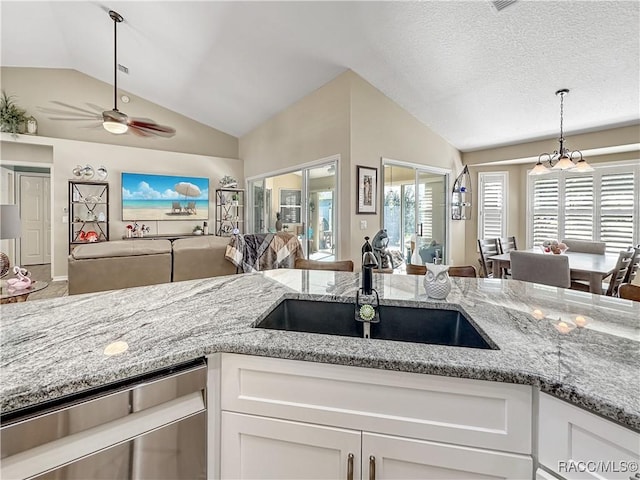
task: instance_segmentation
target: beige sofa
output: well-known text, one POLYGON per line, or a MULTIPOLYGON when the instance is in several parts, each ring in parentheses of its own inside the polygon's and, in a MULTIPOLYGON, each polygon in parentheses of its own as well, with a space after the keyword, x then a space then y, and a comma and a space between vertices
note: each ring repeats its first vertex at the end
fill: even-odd
POLYGON ((233 274, 237 268, 224 257, 229 238, 212 236, 177 239, 172 242, 165 239, 151 239, 121 240, 78 245, 68 257, 68 279, 70 295, 171 282, 233 274))

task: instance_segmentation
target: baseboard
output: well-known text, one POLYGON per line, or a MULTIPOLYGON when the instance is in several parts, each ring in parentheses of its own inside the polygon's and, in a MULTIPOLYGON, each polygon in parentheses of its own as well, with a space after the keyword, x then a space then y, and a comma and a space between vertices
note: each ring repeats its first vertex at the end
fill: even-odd
POLYGON ((52 279, 52 281, 68 281, 68 276, 54 276, 52 279))

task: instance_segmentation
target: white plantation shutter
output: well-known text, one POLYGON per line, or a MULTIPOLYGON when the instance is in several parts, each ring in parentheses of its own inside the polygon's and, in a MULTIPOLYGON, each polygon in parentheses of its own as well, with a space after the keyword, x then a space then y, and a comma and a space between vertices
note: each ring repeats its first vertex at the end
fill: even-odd
POLYGON ((507 236, 506 229, 507 196, 508 172, 491 172, 493 173, 479 172, 479 208, 478 239, 502 237, 507 236))
POLYGON ((564 238, 607 242, 607 252, 615 253, 632 245, 640 243, 640 205, 638 187, 638 176, 640 172, 638 165, 622 165, 620 166, 596 166, 595 171, 581 174, 570 172, 555 172, 540 176, 529 176, 529 225, 528 244, 535 246, 546 240, 564 238))
POLYGON ((533 224, 533 245, 539 245, 545 240, 558 238, 558 179, 547 176, 539 176, 534 178, 533 189, 533 206, 532 210, 533 224))
POLYGON ((600 213, 601 217, 599 234, 600 240, 606 242, 608 252, 617 252, 634 244, 634 216, 640 216, 638 204, 634 204, 634 171, 619 173, 605 174, 601 176, 600 213))
POLYGON ((593 176, 582 175, 580 176, 573 176, 566 178, 564 193, 564 234, 561 238, 567 238, 583 240, 591 240, 594 236, 593 228, 594 218, 594 181, 593 176))
POLYGON ((434 190, 432 185, 426 184, 420 184, 420 191, 419 210, 418 208, 419 216, 418 223, 423 225, 422 236, 431 239, 433 238, 433 220, 434 198, 434 190))

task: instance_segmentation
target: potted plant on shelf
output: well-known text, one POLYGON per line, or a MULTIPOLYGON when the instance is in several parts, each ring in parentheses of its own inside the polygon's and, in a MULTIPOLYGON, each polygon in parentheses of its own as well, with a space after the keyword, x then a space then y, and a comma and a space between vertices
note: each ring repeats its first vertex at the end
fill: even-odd
POLYGON ((203 233, 203 227, 199 225, 196 225, 193 229, 193 234, 196 235, 202 235, 203 233))
POLYGON ((4 132, 9 132, 13 135, 16 136, 24 126, 24 125, 27 120, 26 111, 18 107, 13 100, 14 97, 7 95, 3 89, 0 99, 0 129, 4 132))
POLYGON ((237 206, 238 205, 239 197, 238 193, 233 193, 232 196, 232 204, 233 206, 237 206))

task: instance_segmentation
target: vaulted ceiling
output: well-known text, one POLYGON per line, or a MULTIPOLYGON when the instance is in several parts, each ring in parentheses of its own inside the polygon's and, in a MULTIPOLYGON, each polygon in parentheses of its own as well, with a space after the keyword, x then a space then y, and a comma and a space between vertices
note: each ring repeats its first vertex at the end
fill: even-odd
MULTIPOLYGON (((126 20, 118 26, 118 62, 129 68, 129 74, 119 73, 119 87, 205 124, 239 137, 346 70, 353 70, 460 150, 468 151, 557 135, 559 128, 559 100, 553 93, 563 87, 572 91, 565 99, 565 132, 575 133, 640 122, 640 1, 548 1, 520 0, 498 12, 489 0, 464 1, 376 2, 159 2, 56 2, 1 1, 1 66, 70 68, 113 84, 113 24, 107 10, 116 9, 126 20)), ((78 102, 99 100, 78 98, 78 102)))

